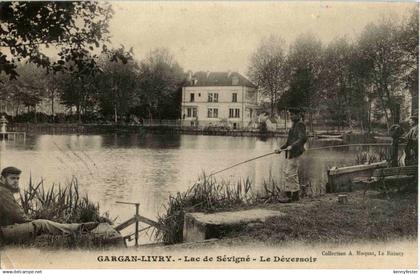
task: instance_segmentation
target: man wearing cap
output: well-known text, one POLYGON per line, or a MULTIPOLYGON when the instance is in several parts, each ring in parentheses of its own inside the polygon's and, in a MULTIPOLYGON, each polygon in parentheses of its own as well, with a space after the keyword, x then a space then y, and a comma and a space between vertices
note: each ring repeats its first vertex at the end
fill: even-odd
POLYGON ((417 111, 413 111, 414 114, 410 117, 410 124, 411 128, 410 128, 409 132, 402 137, 403 140, 407 141, 407 144, 404 150, 405 154, 405 158, 404 162, 406 166, 413 165, 417 165, 418 163, 418 120, 417 111))
POLYGON ((280 153, 285 150, 285 154, 286 162, 283 171, 285 183, 285 188, 287 199, 283 200, 280 200, 280 202, 290 202, 299 200, 299 193, 300 187, 298 175, 299 163, 299 156, 303 155, 304 149, 304 145, 307 140, 306 129, 305 125, 301 120, 303 112, 299 109, 290 109, 289 111, 292 122, 292 126, 289 131, 286 143, 279 149, 275 150, 276 153, 280 153))
POLYGON ((21 172, 22 171, 14 167, 7 167, 2 170, 0 178, 0 240, 7 242, 24 242, 33 238, 41 234, 60 235, 67 235, 86 230, 90 230, 96 227, 99 223, 69 224, 64 224, 42 219, 32 220, 27 216, 25 214, 21 206, 18 204, 13 195, 15 193, 19 193, 19 181, 21 172))

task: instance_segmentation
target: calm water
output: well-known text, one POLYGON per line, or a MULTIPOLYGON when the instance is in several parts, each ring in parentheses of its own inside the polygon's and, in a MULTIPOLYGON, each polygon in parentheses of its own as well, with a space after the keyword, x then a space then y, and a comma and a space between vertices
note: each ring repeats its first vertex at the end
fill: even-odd
MULTIPOLYGON (((13 165, 23 170, 21 185, 25 188, 31 175, 34 182, 43 178, 47 185, 55 182, 63 184, 71 180, 72 176, 77 177, 81 191, 87 193, 91 199, 98 202, 103 210, 108 211, 112 217, 119 216, 117 223, 127 219, 135 212, 132 206, 116 204, 117 201, 141 202, 141 215, 155 219, 158 213, 163 213, 169 195, 186 189, 194 183, 202 172, 210 173, 250 158, 271 152, 285 141, 280 138, 272 138, 265 140, 249 137, 202 136, 188 135, 175 136, 155 135, 118 135, 43 135, 29 136, 25 142, 0 142, 0 161, 1 167, 13 165)), ((301 165, 305 176, 310 180, 314 193, 323 193, 326 180, 325 169, 330 166, 353 163, 361 148, 347 148, 338 150, 307 151, 301 165)), ((254 181, 254 191, 262 191, 264 181, 272 178, 282 187, 281 168, 285 157, 281 155, 273 155, 243 165, 217 175, 217 179, 235 181, 249 177, 254 181)), ((331 144, 311 143, 311 147, 331 144)), ((366 146, 363 150, 370 149, 366 146)))

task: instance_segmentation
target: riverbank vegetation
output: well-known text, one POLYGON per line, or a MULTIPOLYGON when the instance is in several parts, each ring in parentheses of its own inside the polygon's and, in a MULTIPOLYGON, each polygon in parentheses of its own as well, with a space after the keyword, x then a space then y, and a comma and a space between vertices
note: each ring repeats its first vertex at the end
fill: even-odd
POLYGON ((157 239, 162 241, 166 244, 173 244, 182 242, 183 232, 184 214, 191 211, 204 212, 212 212, 224 210, 228 211, 251 205, 255 203, 255 194, 252 193, 251 182, 249 179, 232 184, 225 182, 219 182, 213 177, 209 177, 203 174, 196 183, 185 191, 169 197, 168 205, 166 207, 166 213, 158 217, 158 222, 164 229, 156 231, 155 235, 157 239))
POLYGON ((102 222, 107 222, 112 223, 109 219, 108 213, 101 213, 100 210, 99 204, 96 204, 90 200, 87 194, 84 195, 79 192, 79 185, 77 180, 74 176, 68 185, 63 186, 54 184, 49 188, 46 188, 43 180, 35 184, 30 177, 28 187, 21 192, 20 197, 20 202, 25 213, 32 219, 46 219, 57 222, 64 223, 102 222))

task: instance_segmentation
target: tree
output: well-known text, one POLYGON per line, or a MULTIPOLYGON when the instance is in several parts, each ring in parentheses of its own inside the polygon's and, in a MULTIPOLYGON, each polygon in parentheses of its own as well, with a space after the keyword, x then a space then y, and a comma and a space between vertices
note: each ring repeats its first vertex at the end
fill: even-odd
POLYGON ((125 62, 118 60, 110 61, 109 55, 114 55, 113 51, 102 57, 101 65, 102 73, 98 74, 95 81, 97 84, 97 97, 100 108, 103 114, 112 114, 114 117, 114 122, 118 122, 118 116, 122 114, 127 115, 132 107, 134 107, 138 100, 136 93, 138 81, 139 69, 138 64, 132 59, 132 51, 125 52, 123 48, 116 50, 120 51, 120 55, 125 56, 127 61, 125 62))
POLYGON ((294 107, 299 107, 308 108, 316 106, 319 98, 317 95, 319 95, 320 83, 319 79, 321 68, 322 45, 320 41, 310 34, 298 37, 290 49, 285 68, 289 81, 287 101, 289 106, 294 107))
POLYGON ((360 78, 360 70, 361 68, 357 51, 355 49, 354 45, 350 44, 344 37, 333 41, 325 49, 322 58, 322 67, 320 75, 320 94, 323 102, 326 106, 330 117, 335 121, 338 126, 342 126, 347 125, 351 127, 353 120, 363 121, 366 118, 360 114, 366 113, 365 105, 365 96, 366 94, 363 83, 360 78))
POLYGON ((419 63, 419 8, 415 8, 411 10, 410 14, 401 27, 399 39, 403 55, 402 66, 403 79, 406 84, 406 88, 408 88, 414 98, 413 102, 412 111, 418 109, 418 93, 419 85, 418 87, 419 63))
POLYGON ((82 115, 86 115, 94 110, 96 106, 96 99, 95 94, 97 93, 95 79, 95 74, 87 74, 76 71, 72 73, 61 74, 63 75, 59 84, 60 94, 60 98, 62 102, 66 106, 71 109, 76 108, 76 112, 78 123, 82 122, 82 115))
POLYGON ((179 100, 180 89, 185 78, 183 70, 175 60, 169 51, 164 48, 159 48, 151 51, 145 59, 140 64, 139 97, 142 105, 146 107, 148 116, 151 120, 155 115, 160 119, 166 118, 167 119, 179 118, 181 101, 179 100))
POLYGON ((351 45, 348 44, 346 40, 342 38, 343 39, 336 40, 329 44, 324 51, 322 58, 322 67, 320 75, 320 80, 322 83, 322 99, 326 105, 330 116, 339 126, 343 126, 344 123, 350 120, 351 114, 350 106, 351 100, 351 96, 350 69, 349 69, 351 53, 351 45))
POLYGON ((263 39, 258 48, 251 57, 248 73, 249 78, 260 88, 261 94, 270 99, 271 116, 275 115, 274 114, 275 105, 277 101, 283 93, 287 84, 284 67, 285 65, 285 61, 284 42, 279 37, 271 36, 269 38, 263 39))
POLYGON ((366 74, 379 101, 388 126, 388 129, 393 121, 395 105, 396 95, 402 88, 401 70, 403 57, 399 40, 398 28, 394 22, 389 20, 376 24, 369 24, 362 33, 358 42, 358 47, 365 64, 368 69, 366 74))
MULTIPOLYGON (((285 78, 288 79, 286 91, 281 97, 278 103, 278 106, 308 109, 312 114, 312 110, 318 106, 320 98, 320 90, 321 88, 320 81, 322 46, 321 42, 312 35, 308 33, 297 38, 290 48, 290 50, 285 63, 285 78)), ((312 115, 309 115, 311 130, 313 130, 312 125, 312 115)))
MULTIPOLYGON (((103 42, 108 41, 108 22, 112 15, 112 10, 110 4, 103 2, 80 1, 76 2, 0 2, 0 48, 9 50, 0 52, 0 73, 4 72, 13 80, 19 75, 16 70, 17 62, 25 59, 40 66, 57 71, 66 69, 73 70, 77 69, 82 70, 95 66, 95 47, 99 48, 103 42), (45 52, 46 47, 55 46, 58 51, 58 59, 52 62, 45 52), (64 67, 70 60, 74 62, 68 67, 64 67)), ((107 51, 107 46, 103 45, 102 50, 107 51)))
POLYGON ((15 70, 21 75, 18 79, 9 79, 3 78, 0 90, 1 98, 13 106, 16 115, 19 114, 20 108, 21 106, 26 107, 28 112, 32 109, 36 113, 36 107, 45 96, 45 90, 48 84, 45 77, 45 69, 39 68, 32 64, 19 64, 15 70))

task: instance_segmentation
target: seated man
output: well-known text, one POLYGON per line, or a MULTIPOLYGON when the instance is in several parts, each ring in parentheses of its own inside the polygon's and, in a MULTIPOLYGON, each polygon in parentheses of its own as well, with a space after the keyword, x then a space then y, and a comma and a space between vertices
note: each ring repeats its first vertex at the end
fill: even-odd
POLYGON ((42 219, 32 220, 26 216, 21 206, 17 202, 12 194, 19 192, 19 182, 21 171, 14 167, 7 167, 2 170, 0 180, 0 240, 7 242, 24 242, 42 234, 59 235, 69 235, 73 233, 84 231, 89 231, 95 228, 99 224, 95 222, 79 224, 78 223, 70 224, 64 224, 42 219))

